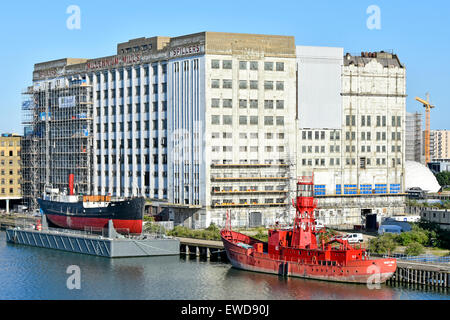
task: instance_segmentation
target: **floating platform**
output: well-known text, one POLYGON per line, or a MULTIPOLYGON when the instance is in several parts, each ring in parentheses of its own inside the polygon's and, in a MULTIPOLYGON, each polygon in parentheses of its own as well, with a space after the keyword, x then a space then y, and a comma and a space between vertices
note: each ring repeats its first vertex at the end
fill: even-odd
POLYGON ((107 236, 94 235, 83 232, 63 229, 50 229, 46 227, 45 221, 43 221, 43 226, 41 231, 35 230, 31 228, 11 228, 6 230, 6 238, 7 242, 15 244, 59 250, 63 251, 90 255, 109 258, 147 257, 152 256, 168 256, 180 254, 180 241, 169 237, 158 237, 150 235, 144 235, 137 237, 128 237, 118 234, 115 230, 110 219, 107 236))

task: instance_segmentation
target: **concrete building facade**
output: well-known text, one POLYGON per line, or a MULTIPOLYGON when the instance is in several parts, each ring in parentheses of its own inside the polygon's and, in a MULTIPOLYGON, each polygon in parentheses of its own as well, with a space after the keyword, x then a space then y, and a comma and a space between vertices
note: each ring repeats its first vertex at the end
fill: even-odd
POLYGON ((383 216, 404 213, 405 118, 406 114, 406 70, 395 55, 382 52, 376 53, 364 53, 360 56, 340 55, 339 49, 321 48, 310 49, 298 47, 298 61, 299 79, 304 68, 316 68, 318 77, 315 85, 307 79, 309 84, 304 84, 299 80, 299 121, 298 174, 302 175, 314 172, 316 187, 315 193, 319 201, 318 217, 328 225, 357 224, 364 224, 366 215, 378 213, 380 221, 383 216), (302 98, 302 93, 312 89, 307 86, 313 86, 317 91, 314 103, 310 104, 302 98), (303 115, 322 110, 321 105, 325 106, 322 112, 318 112, 312 124, 302 122, 303 115), (339 97, 341 103, 332 103, 339 97), (304 59, 305 55, 310 55, 309 59, 304 59))

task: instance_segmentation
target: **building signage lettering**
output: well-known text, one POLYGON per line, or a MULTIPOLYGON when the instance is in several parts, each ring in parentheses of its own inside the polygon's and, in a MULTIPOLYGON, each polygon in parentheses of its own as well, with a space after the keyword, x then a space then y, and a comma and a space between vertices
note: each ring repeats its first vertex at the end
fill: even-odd
POLYGON ((170 56, 171 58, 174 57, 182 56, 199 53, 203 51, 203 47, 199 45, 191 45, 193 46, 181 47, 173 49, 170 50, 170 56))
POLYGON ((128 55, 120 57, 118 56, 110 58, 87 62, 87 68, 88 70, 97 69, 107 68, 112 66, 116 66, 122 64, 128 64, 137 63, 141 61, 141 56, 142 55, 139 54, 135 55, 128 55))

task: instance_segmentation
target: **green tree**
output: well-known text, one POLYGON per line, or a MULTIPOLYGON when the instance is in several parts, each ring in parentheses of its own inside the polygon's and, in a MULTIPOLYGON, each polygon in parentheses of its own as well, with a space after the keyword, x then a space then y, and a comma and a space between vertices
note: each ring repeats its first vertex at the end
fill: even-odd
POLYGON ((424 246, 417 242, 412 242, 414 243, 409 244, 405 250, 405 254, 408 255, 417 256, 424 253, 425 251, 424 246))
POLYGON ((441 187, 448 186, 450 185, 450 173, 449 171, 446 171, 438 173, 435 175, 437 180, 441 187))
POLYGON ((375 238, 374 238, 369 241, 369 250, 374 253, 381 254, 386 254, 391 252, 395 250, 397 246, 397 244, 395 240, 397 236, 390 234, 385 234, 379 237, 375 238))
POLYGON ((409 232, 404 232, 397 236, 395 239, 396 242, 403 246, 407 246, 411 244, 412 243, 418 243, 422 245, 426 246, 431 244, 431 239, 432 233, 431 235, 430 231, 425 230, 414 224, 412 226, 412 230, 409 232))

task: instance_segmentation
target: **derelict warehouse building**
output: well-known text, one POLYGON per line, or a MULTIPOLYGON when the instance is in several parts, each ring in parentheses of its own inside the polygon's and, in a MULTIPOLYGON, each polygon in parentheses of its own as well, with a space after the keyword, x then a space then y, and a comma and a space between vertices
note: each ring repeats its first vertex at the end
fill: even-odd
POLYGON ((394 54, 380 53, 365 57, 344 56, 340 48, 296 47, 294 37, 205 32, 176 38, 160 37, 135 39, 118 45, 116 55, 97 59, 65 59, 35 64, 33 85, 27 89, 23 106, 25 131, 23 142, 23 192, 30 205, 49 185, 64 190, 70 173, 75 173, 79 193, 106 194, 117 196, 144 196, 164 213, 164 218, 195 228, 207 227, 211 222, 223 226, 226 211, 231 210, 234 225, 255 226, 289 221, 294 212, 290 203, 295 194, 295 182, 298 175, 315 173, 319 202, 330 209, 317 212, 331 224, 360 223, 367 213, 393 214, 402 210, 405 97, 405 69, 394 54))

